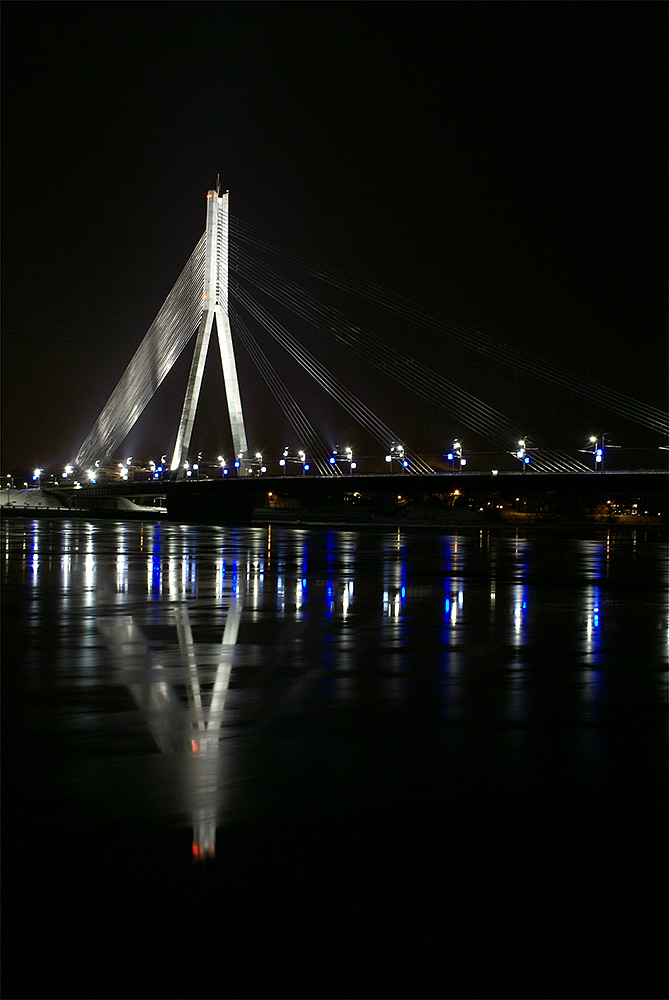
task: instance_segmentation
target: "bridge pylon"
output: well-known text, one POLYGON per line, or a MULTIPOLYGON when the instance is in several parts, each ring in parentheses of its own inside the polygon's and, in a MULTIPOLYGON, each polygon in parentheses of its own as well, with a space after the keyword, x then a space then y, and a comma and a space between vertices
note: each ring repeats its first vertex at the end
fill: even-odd
POLYGON ((220 196, 218 187, 207 192, 207 222, 206 229, 132 359, 99 415, 97 421, 80 448, 74 464, 81 474, 94 478, 95 468, 112 456, 116 448, 122 443, 190 340, 198 332, 171 465, 178 479, 182 476, 192 434, 212 328, 215 318, 235 457, 245 458, 248 450, 244 420, 228 311, 228 192, 220 196))
POLYGON ((228 312, 228 235, 229 225, 228 192, 220 196, 218 188, 207 192, 207 215, 203 299, 203 310, 197 335, 171 466, 177 477, 182 479, 192 434, 213 323, 215 318, 235 458, 246 458, 248 447, 228 312))

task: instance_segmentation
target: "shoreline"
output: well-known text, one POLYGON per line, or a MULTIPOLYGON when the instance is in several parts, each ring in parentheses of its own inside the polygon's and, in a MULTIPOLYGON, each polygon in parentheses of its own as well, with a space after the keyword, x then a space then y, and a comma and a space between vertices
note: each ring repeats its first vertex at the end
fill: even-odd
POLYGON ((655 530, 666 536, 668 532, 666 523, 662 519, 641 515, 612 515, 605 517, 595 515, 575 518, 536 514, 510 513, 494 519, 476 518, 464 510, 428 517, 374 515, 370 512, 356 516, 349 514, 328 516, 316 511, 298 513, 291 511, 289 517, 280 512, 256 508, 250 519, 225 521, 211 519, 203 520, 172 517, 166 512, 147 508, 139 510, 65 508, 61 507, 3 505, 0 509, 0 521, 4 516, 13 519, 68 519, 100 521, 150 521, 222 527, 246 526, 253 527, 271 526, 297 528, 321 528, 334 530, 379 529, 445 530, 470 529, 490 530, 514 528, 578 529, 655 530))

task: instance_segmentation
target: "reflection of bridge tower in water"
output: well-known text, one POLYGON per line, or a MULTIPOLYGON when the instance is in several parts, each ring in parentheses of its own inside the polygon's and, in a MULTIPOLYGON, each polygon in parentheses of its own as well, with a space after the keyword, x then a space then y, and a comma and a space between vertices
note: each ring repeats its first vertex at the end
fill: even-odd
POLYGON ((242 596, 233 590, 220 645, 201 644, 194 641, 188 608, 179 608, 176 612, 176 629, 178 640, 178 656, 176 662, 170 651, 152 651, 146 638, 131 616, 99 622, 98 628, 119 664, 122 677, 145 718, 155 743, 162 753, 172 754, 185 764, 185 804, 192 818, 193 830, 192 852, 196 861, 215 856, 216 830, 223 792, 220 740, 225 705, 243 606, 242 596))
POLYGON ((187 690, 192 723, 191 746, 190 790, 192 798, 191 808, 193 819, 193 853, 196 860, 214 855, 219 801, 219 739, 232 665, 232 659, 241 617, 241 604, 235 604, 229 608, 220 649, 220 658, 216 668, 210 703, 206 706, 206 695, 202 692, 191 628, 187 609, 179 612, 177 618, 177 628, 182 658, 188 670, 187 690))

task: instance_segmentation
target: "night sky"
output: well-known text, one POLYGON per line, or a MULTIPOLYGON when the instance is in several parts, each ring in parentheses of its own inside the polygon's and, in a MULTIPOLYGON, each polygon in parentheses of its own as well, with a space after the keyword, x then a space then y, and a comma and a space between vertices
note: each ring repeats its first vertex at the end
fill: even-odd
MULTIPOLYGON (((7 3, 3 4, 2 468, 60 468, 75 455, 205 228, 205 195, 219 173, 233 215, 264 230, 277 244, 294 245, 462 324, 659 408, 667 409, 667 5, 659 3, 342 3, 7 3)), ((605 431, 624 448, 647 448, 646 464, 660 464, 662 437, 506 367, 490 371, 453 340, 381 318, 375 331, 492 405, 547 445, 576 453, 590 434, 605 431)), ((406 390, 385 386, 333 346, 329 362, 418 452, 437 455, 456 437, 485 448, 454 416, 421 408, 406 390)), ((191 349, 130 436, 122 452, 151 458, 172 450, 191 349)), ((287 436, 240 349, 239 362, 251 446, 270 454, 287 436)), ((220 376, 212 349, 193 448, 215 453, 226 447, 224 410, 214 407, 220 376)), ((370 444, 327 406, 322 432, 364 451, 370 444)), ((302 403, 318 426, 319 397, 304 385, 302 403)))

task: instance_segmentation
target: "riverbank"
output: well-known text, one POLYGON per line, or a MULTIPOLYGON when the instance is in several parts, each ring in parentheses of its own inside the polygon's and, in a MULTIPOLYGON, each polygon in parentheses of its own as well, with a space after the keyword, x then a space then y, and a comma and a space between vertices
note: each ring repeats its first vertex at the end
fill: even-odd
MULTIPOLYGON (((319 510, 301 511, 288 511, 256 508, 247 524, 254 526, 279 525, 290 527, 322 527, 335 529, 378 528, 444 529, 547 528, 587 528, 625 530, 656 528, 663 536, 667 536, 667 524, 662 518, 643 515, 590 515, 576 517, 508 512, 495 517, 485 516, 469 511, 426 511, 422 510, 400 511, 393 515, 383 512, 331 512, 319 510)), ((183 518, 172 518, 165 509, 134 505, 130 508, 73 508, 30 505, 3 505, 0 509, 0 520, 4 518, 148 521, 184 522, 183 518)))

